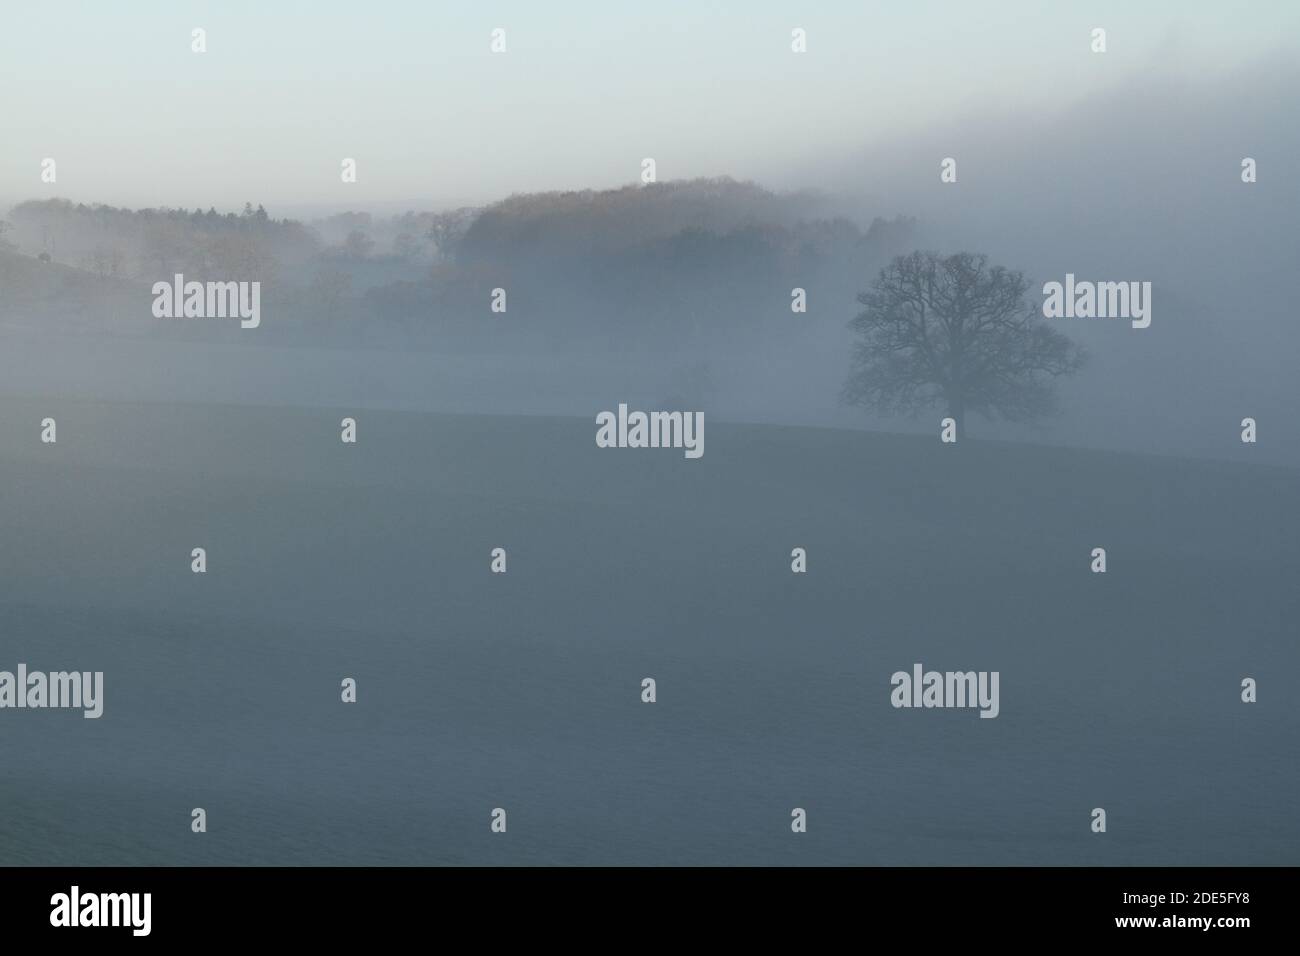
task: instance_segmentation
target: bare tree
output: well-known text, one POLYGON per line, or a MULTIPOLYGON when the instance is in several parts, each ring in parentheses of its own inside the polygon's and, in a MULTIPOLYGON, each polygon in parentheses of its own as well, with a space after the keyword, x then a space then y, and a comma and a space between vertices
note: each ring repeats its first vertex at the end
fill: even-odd
POLYGON ((861 338, 854 350, 852 368, 841 395, 846 403, 867 406, 885 413, 911 412, 941 404, 963 435, 967 412, 1014 421, 1034 420, 1057 410, 1055 378, 1078 371, 1086 359, 1083 349, 1042 321, 1040 311, 1025 300, 1030 285, 1022 273, 987 264, 987 256, 963 252, 944 257, 934 252, 917 251, 894 259, 858 299, 865 308, 849 325, 861 338))
POLYGON ((362 230, 354 229, 347 234, 343 244, 343 253, 347 259, 362 260, 369 256, 374 246, 374 242, 362 230))

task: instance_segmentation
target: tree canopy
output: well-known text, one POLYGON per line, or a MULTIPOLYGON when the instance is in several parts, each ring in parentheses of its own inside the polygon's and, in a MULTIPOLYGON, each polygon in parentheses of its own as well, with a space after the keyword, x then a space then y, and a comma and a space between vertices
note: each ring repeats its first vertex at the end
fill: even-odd
POLYGON ((857 299, 865 308, 849 325, 859 336, 842 399, 886 413, 912 412, 941 404, 963 434, 968 411, 990 419, 1028 421, 1057 410, 1056 378, 1077 371, 1087 358, 1080 346, 1042 321, 1040 310, 1026 300, 1029 284, 1022 273, 989 264, 985 255, 963 252, 945 256, 929 251, 916 251, 893 259, 857 299))

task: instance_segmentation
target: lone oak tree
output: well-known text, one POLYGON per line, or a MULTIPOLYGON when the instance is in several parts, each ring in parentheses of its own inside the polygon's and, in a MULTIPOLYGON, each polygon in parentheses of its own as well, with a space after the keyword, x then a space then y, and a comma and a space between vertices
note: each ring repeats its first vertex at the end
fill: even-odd
POLYGON ((1013 421, 1035 420, 1058 409, 1054 378, 1078 371, 1087 358, 1081 347, 1043 322, 1040 310, 1026 301, 1029 284, 1022 273, 988 265, 986 256, 963 252, 948 256, 926 251, 917 251, 895 258, 857 299, 865 308, 849 325, 861 338, 854 348, 851 372, 843 388, 843 401, 888 413, 911 412, 942 404, 963 436, 967 412, 1013 421))

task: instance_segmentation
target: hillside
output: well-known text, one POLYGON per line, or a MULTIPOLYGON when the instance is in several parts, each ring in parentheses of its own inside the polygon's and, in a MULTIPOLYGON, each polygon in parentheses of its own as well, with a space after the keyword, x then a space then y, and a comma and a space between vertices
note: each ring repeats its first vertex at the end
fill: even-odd
POLYGON ((1295 470, 977 442, 946 448, 933 439, 830 430, 707 424, 705 456, 690 462, 678 450, 598 450, 589 420, 360 413, 356 446, 339 442, 341 410, 6 402, 0 419, 1 665, 105 670, 104 717, 26 713, 0 739, 0 857, 15 863, 546 863, 1197 864, 1296 863, 1295 766, 1297 651, 1300 484, 1295 470), (913 665, 1001 672, 1001 714, 891 708, 890 673, 913 665), (497 805, 510 809, 510 839, 492 838, 487 815, 497 805), (187 827, 192 806, 207 808, 210 832, 199 839, 187 827), (790 808, 808 808, 809 833, 791 840, 790 808), (41 445, 36 422, 55 416, 59 443, 41 445), (1241 677, 1259 679, 1259 703, 1239 702, 1241 677), (1108 834, 1088 833, 1090 809, 1108 809, 1108 834), (339 703, 341 677, 357 678, 358 703, 339 703), (1108 548, 1108 573, 1089 573, 1090 550, 1108 548), (489 573, 491 548, 508 549, 508 573, 489 573), (808 573, 791 574, 790 549, 807 548, 808 573), (208 573, 190 573, 190 550, 208 549, 208 573), (640 680, 657 679, 658 702, 640 703, 640 680))
POLYGON ((779 193, 723 177, 574 192, 517 194, 481 209, 408 212, 382 219, 365 212, 343 213, 310 223, 275 218, 250 202, 242 213, 159 208, 133 210, 54 199, 24 201, 10 210, 0 232, 20 255, 0 251, 0 324, 61 332, 88 326, 107 333, 142 333, 170 340, 220 342, 220 331, 196 323, 151 324, 147 289, 180 273, 193 280, 260 281, 269 319, 259 337, 279 345, 471 351, 556 351, 575 348, 681 350, 730 346, 740 335, 747 346, 789 333, 791 289, 803 287, 816 305, 800 324, 839 331, 852 312, 854 295, 884 261, 916 239, 916 224, 905 218, 873 221, 865 230, 836 213, 833 199, 812 193, 779 193), (512 323, 486 321, 494 288, 507 290, 512 323), (34 273, 40 254, 57 268, 34 273))

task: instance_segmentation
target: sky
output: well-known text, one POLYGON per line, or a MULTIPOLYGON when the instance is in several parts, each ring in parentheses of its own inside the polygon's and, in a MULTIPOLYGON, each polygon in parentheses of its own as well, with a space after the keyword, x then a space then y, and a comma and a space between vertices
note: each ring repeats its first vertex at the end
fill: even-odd
POLYGON ((0 202, 55 196, 117 205, 240 208, 245 201, 265 203, 273 213, 302 208, 442 207, 485 202, 516 192, 614 186, 637 181, 644 157, 655 158, 659 180, 728 175, 779 188, 817 187, 817 171, 834 162, 985 113, 1046 116, 1150 74, 1207 82, 1262 59, 1291 57, 1300 31, 1300 4, 1289 2, 997 2, 653 3, 235 2, 28 3, 0 19, 0 87, 5 93, 0 142, 0 202), (1105 55, 1089 50, 1094 27, 1108 31, 1105 55), (357 183, 340 181, 342 159, 357 160, 357 183), (791 53, 791 30, 807 31, 807 53, 791 53), (57 183, 41 183, 41 161, 57 161, 57 183), (206 29, 207 53, 191 51, 194 28, 206 29), (491 31, 505 30, 506 53, 490 52, 491 31))

